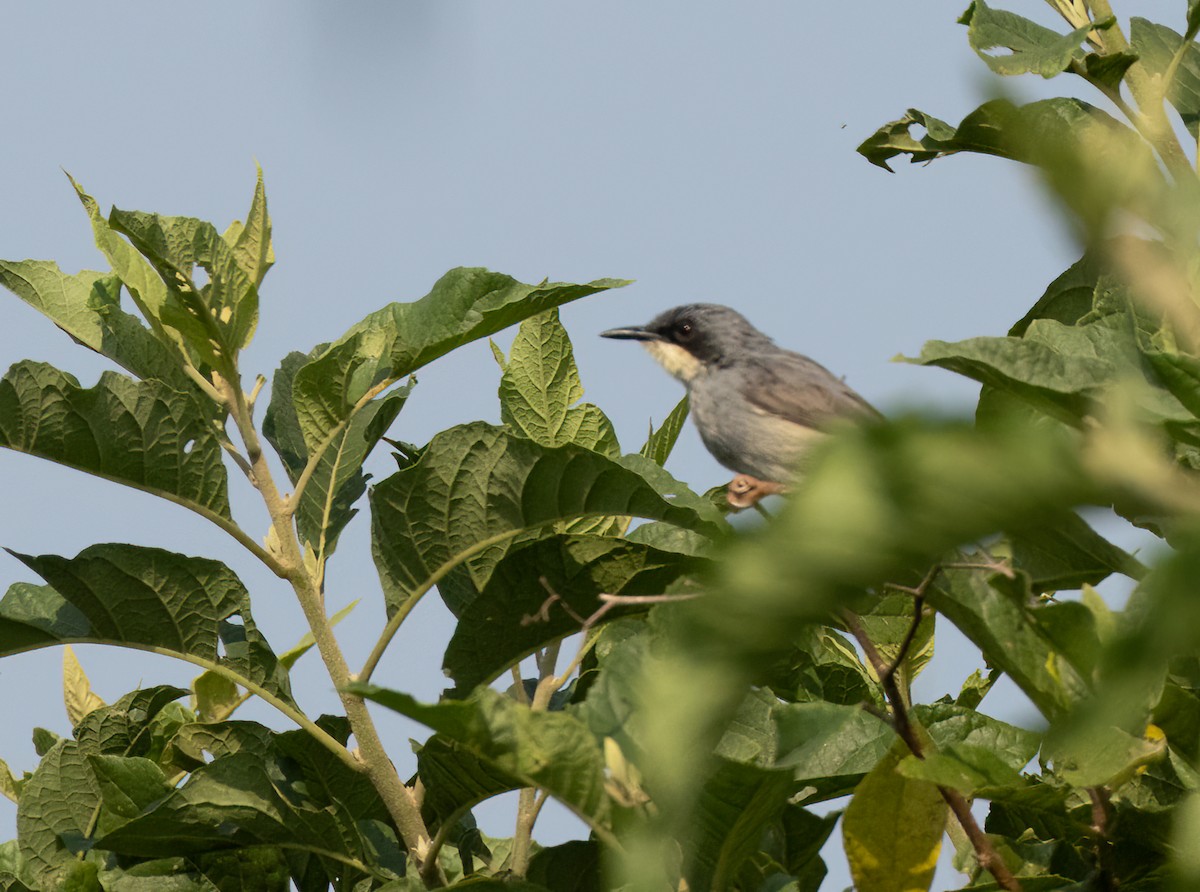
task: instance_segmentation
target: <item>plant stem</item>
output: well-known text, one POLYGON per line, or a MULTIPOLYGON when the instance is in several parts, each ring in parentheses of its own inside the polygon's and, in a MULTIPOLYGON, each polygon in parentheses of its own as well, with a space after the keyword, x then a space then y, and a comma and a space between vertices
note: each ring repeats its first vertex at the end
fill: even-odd
MULTIPOLYGON (((1194 176, 1192 164, 1186 155, 1164 111, 1163 104, 1166 86, 1157 87, 1139 60, 1130 66, 1125 77, 1144 123, 1144 133, 1174 177, 1194 176)), ((1103 32, 1095 31, 1105 53, 1129 52, 1130 46, 1117 21, 1103 32)), ((1108 0, 1086 0, 1095 21, 1116 17, 1108 0)))
POLYGON ((412 859, 428 882, 445 885, 435 862, 431 871, 425 859, 431 843, 430 835, 409 790, 401 780, 383 745, 364 700, 344 690, 353 678, 325 611, 322 593, 306 569, 287 500, 282 497, 275 483, 252 420, 246 397, 237 381, 226 382, 228 403, 251 464, 251 480, 260 493, 270 516, 280 552, 279 561, 299 602, 328 673, 338 693, 358 746, 363 770, 375 788, 396 825, 412 859))
MULTIPOLYGON (((527 873, 530 861, 533 829, 545 798, 536 787, 525 787, 520 791, 518 805, 516 825, 514 833, 510 868, 515 876, 522 877, 527 873)), ((566 676, 556 677, 555 672, 561 646, 561 642, 555 642, 538 653, 536 658, 539 674, 539 681, 532 700, 529 705, 532 711, 546 711, 553 694, 564 684, 566 676)), ((523 693, 524 687, 518 671, 519 688, 523 693)))
MULTIPOLYGON (((883 686, 885 696, 892 710, 893 724, 897 734, 917 759, 925 759, 924 745, 908 714, 907 705, 896 682, 896 671, 907 656, 906 651, 915 636, 915 627, 919 624, 925 592, 941 568, 932 569, 918 588, 920 592, 914 622, 894 662, 889 664, 883 659, 867 634, 857 616, 849 611, 843 611, 842 618, 847 628, 859 644, 883 686)), ((992 874, 998 885, 1009 892, 1020 892, 1020 885, 974 817, 968 800, 956 790, 938 785, 938 790, 970 841, 981 866, 992 874)))

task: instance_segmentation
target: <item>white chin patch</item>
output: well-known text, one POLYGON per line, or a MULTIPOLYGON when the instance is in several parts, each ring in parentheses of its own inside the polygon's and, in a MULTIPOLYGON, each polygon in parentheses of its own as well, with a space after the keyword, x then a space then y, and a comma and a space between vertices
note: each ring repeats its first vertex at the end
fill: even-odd
POLYGON ((703 364, 689 352, 680 346, 662 341, 643 341, 642 345, 665 370, 673 376, 686 383, 696 377, 703 370, 703 364))

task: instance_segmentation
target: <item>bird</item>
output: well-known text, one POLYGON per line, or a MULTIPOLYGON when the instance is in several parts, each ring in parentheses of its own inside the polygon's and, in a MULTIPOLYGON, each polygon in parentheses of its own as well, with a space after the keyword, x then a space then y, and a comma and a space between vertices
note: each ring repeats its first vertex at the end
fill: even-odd
POLYGON ((645 325, 616 328, 602 332, 601 337, 639 341, 662 367, 686 386, 693 421, 707 450, 724 466, 737 474, 727 487, 727 499, 734 508, 750 507, 767 495, 786 491, 806 453, 823 436, 830 423, 842 419, 861 421, 880 418, 880 413, 847 384, 811 358, 776 345, 773 339, 753 326, 741 313, 723 304, 693 303, 668 309, 645 325))

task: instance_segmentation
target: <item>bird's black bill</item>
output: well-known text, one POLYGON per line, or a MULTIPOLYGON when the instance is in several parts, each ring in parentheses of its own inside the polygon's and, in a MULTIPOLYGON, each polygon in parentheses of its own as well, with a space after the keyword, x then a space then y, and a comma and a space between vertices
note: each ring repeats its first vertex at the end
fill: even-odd
POLYGON ((661 336, 656 333, 640 327, 627 327, 611 329, 600 333, 601 337, 616 339, 622 339, 646 341, 655 340, 661 340, 661 336))

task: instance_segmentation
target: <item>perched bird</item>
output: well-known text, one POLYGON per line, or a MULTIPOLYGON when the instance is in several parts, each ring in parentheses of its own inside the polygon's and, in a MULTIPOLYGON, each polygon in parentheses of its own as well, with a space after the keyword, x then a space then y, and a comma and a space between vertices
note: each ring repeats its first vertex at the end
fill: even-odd
POLYGON ((685 384, 690 398, 691 415, 706 447, 721 464, 738 473, 727 489, 729 502, 736 507, 749 507, 766 495, 783 490, 796 471, 802 457, 832 419, 874 419, 880 414, 850 387, 809 357, 781 348, 734 309, 716 304, 690 304, 667 310, 645 325, 611 329, 600 334, 606 338, 638 340, 667 371, 685 384))

